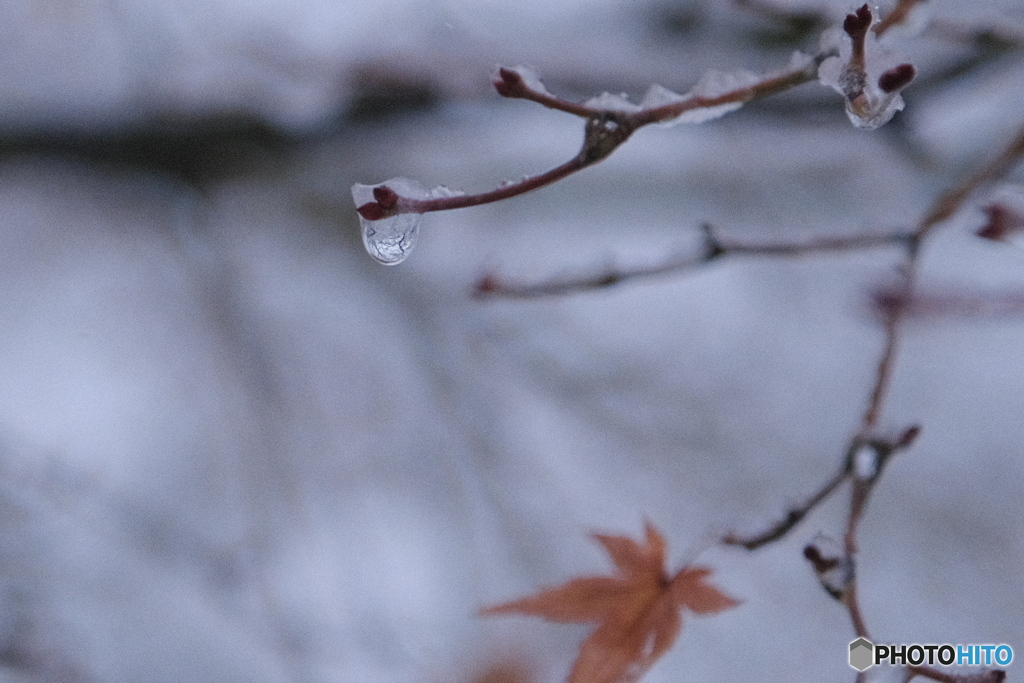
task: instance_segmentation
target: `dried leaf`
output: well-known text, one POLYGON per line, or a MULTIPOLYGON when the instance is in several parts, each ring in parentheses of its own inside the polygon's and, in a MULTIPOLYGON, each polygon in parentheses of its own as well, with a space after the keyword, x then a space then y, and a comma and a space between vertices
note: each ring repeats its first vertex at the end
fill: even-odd
POLYGON ((696 614, 714 613, 736 606, 739 602, 724 594, 706 581, 712 570, 704 567, 685 567, 671 578, 664 569, 666 546, 663 536, 649 522, 645 524, 645 540, 639 543, 627 537, 595 534, 595 538, 609 554, 616 568, 614 576, 577 578, 559 587, 543 590, 535 595, 484 609, 483 615, 518 613, 564 623, 597 623, 598 627, 583 643, 568 679, 569 683, 623 683, 636 680, 662 655, 672 646, 682 627, 681 610, 687 609, 696 614))

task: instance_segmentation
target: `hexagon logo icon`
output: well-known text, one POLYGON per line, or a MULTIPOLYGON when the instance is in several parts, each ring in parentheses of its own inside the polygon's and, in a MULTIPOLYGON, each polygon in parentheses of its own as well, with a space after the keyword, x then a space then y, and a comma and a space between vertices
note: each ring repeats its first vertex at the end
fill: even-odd
POLYGON ((862 673, 864 671, 873 665, 873 644, 865 638, 861 637, 849 643, 849 665, 862 673))

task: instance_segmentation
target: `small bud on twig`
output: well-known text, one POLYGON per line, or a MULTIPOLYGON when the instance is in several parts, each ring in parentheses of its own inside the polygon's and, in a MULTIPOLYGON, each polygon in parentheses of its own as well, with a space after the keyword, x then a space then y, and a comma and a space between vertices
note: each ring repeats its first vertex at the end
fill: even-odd
POLYGON ((843 600, 847 590, 854 580, 854 563, 849 554, 832 538, 819 534, 812 543, 806 546, 803 551, 803 555, 812 565, 823 588, 834 598, 838 600, 843 600))
POLYGON ((394 209, 400 196, 393 190, 384 184, 373 189, 373 195, 380 207, 385 211, 394 209))
POLYGON ((895 451, 904 450, 910 447, 918 437, 921 431, 921 427, 918 425, 913 425, 904 431, 904 432, 893 444, 893 450, 895 451))
POLYGON ((501 96, 509 98, 524 98, 529 94, 529 90, 521 74, 512 69, 501 67, 499 70, 499 78, 493 82, 494 87, 501 96))
POLYGON ((878 85, 881 90, 887 94, 895 92, 903 88, 911 82, 916 75, 916 69, 912 64, 904 63, 886 71, 878 78, 878 85))
POLYGON ((976 231, 977 236, 994 241, 1002 241, 1014 233, 1024 231, 1024 213, 1018 211, 1003 203, 995 203, 984 208, 984 212, 988 217, 988 222, 976 231))
POLYGON ((873 16, 868 4, 864 4, 854 13, 848 14, 844 21, 843 29, 851 38, 854 42, 854 48, 856 51, 858 42, 863 50, 863 44, 870 26, 873 20, 873 16))
POLYGON ((381 185, 372 189, 373 196, 376 201, 365 203, 357 207, 357 211, 364 220, 377 221, 397 214, 397 205, 400 197, 395 191, 385 185, 381 185))
POLYGON ((381 220, 389 215, 378 202, 370 202, 357 207, 357 211, 361 217, 370 221, 374 221, 381 220))

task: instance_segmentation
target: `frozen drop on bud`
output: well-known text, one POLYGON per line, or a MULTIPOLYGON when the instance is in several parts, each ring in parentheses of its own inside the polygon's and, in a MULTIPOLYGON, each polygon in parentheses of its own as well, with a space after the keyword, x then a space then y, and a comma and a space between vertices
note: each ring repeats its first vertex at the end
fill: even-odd
POLYGON ((824 60, 818 72, 820 82, 844 95, 847 116, 857 128, 872 130, 888 122, 896 112, 904 109, 904 102, 899 92, 912 81, 916 74, 915 68, 880 41, 875 31, 869 29, 876 23, 870 7, 866 4, 846 17, 841 29, 832 29, 823 33, 820 50, 839 54, 824 60))
POLYGON ((819 533, 804 549, 803 553, 805 558, 810 562, 816 573, 823 588, 835 599, 842 600, 854 577, 854 565, 853 560, 843 546, 833 539, 819 533))
POLYGON ((377 186, 356 184, 352 188, 352 195, 358 209, 363 242, 367 252, 382 265, 397 265, 406 259, 415 245, 422 217, 420 213, 387 213, 395 207, 398 197, 420 198, 426 194, 418 184, 403 178, 395 178, 377 186))
POLYGON ((414 181, 399 177, 377 185, 354 184, 352 188, 352 194, 359 216, 364 246, 369 254, 382 265, 397 265, 407 258, 416 244, 423 213, 414 211, 402 211, 402 199, 423 200, 461 195, 443 186, 428 191, 414 181))

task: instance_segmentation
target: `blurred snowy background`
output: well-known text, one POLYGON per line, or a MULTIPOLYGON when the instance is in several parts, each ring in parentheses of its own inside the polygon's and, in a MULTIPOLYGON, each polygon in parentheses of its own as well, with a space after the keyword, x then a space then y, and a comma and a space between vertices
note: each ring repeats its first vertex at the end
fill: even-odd
MULTIPOLYGON (((884 338, 868 304, 873 289, 892 280, 893 250, 793 259, 731 259, 694 272, 576 296, 532 301, 478 301, 469 296, 476 279, 493 269, 522 280, 648 262, 699 246, 702 221, 735 239, 782 240, 905 228, 918 219, 936 194, 991 156, 1020 125, 1024 104, 1024 8, 1018 0, 931 0, 892 39, 920 70, 903 114, 873 134, 852 128, 835 93, 814 83, 702 126, 643 130, 609 160, 554 187, 499 204, 426 217, 417 253, 396 269, 379 266, 364 253, 348 188, 399 175, 473 192, 561 163, 579 150, 580 122, 527 102, 501 100, 489 85, 496 64, 533 66, 552 91, 581 100, 607 90, 640 96, 653 81, 684 93, 707 69, 776 70, 854 6, 836 1, 556 0, 507 3, 484 0, 115 0, 7 0, 0 11, 0 680, 14 682, 465 682, 489 662, 520 656, 546 681, 563 678, 586 629, 512 618, 481 620, 477 609, 608 567, 589 530, 638 535, 647 516, 668 536, 674 566, 700 554, 741 608, 687 623, 679 643, 644 680, 847 680, 848 615, 819 588, 799 549, 819 532, 840 535, 846 491, 779 543, 755 553, 708 547, 725 530, 758 531, 833 475, 863 408, 884 338)), ((909 324, 883 426, 893 435, 913 422, 924 426, 916 447, 894 459, 873 499, 861 533, 860 592, 869 628, 883 642, 1009 643, 1024 654, 1024 361, 1024 317, 923 318, 909 324)), ((942 227, 924 257, 923 283, 976 294, 1024 292, 1024 250, 974 238, 985 217, 976 205, 942 227)))

